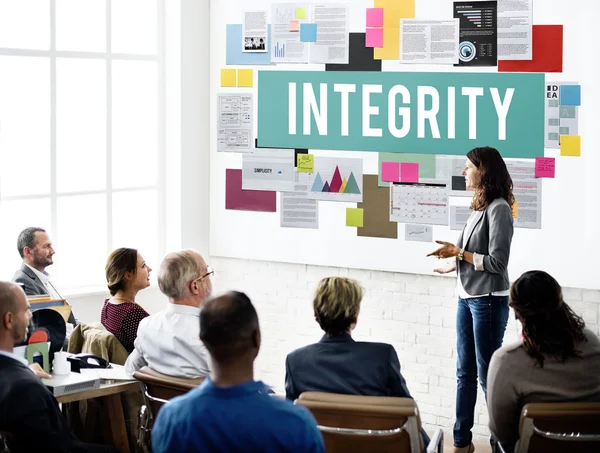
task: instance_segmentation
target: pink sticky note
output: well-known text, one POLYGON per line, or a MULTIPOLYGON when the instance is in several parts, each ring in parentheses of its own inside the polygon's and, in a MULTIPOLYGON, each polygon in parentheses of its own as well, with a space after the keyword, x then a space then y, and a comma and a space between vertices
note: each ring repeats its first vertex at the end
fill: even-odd
POLYGON ((399 182, 400 164, 396 162, 382 162, 382 181, 387 182, 399 182))
POLYGON ((289 26, 290 24, 290 32, 299 32, 300 26, 299 20, 291 20, 289 26))
POLYGON ((535 157, 535 178, 555 178, 555 158, 535 157))
POLYGON ((365 47, 370 48, 383 48, 383 28, 366 28, 366 38, 365 47))
POLYGON ((401 163, 400 170, 400 182, 415 183, 419 182, 419 163, 401 163))
POLYGON ((383 8, 366 8, 366 27, 383 27, 383 17, 384 12, 383 8))

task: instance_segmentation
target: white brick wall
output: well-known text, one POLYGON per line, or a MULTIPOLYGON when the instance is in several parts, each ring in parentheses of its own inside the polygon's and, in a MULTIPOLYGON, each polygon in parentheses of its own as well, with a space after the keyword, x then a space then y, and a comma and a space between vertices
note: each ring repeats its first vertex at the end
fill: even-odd
MULTIPOLYGON (((318 279, 329 276, 346 276, 357 279, 366 289, 358 324, 353 336, 356 340, 388 342, 396 348, 408 387, 419 406, 426 429, 431 433, 434 427, 442 427, 450 434, 453 426, 456 388, 455 365, 456 358, 454 278, 304 265, 220 258, 213 258, 209 262, 216 272, 213 282, 216 292, 235 290, 246 292, 258 310, 262 332, 262 348, 256 363, 255 376, 282 392, 284 388, 285 356, 298 347, 318 341, 323 334, 312 314, 312 295, 318 279)), ((590 328, 600 335, 600 291, 564 288, 565 299, 575 311, 583 317, 590 328)), ((488 417, 482 391, 479 390, 474 432, 476 440, 488 441, 488 417)), ((514 341, 517 337, 517 328, 511 311, 505 341, 514 341)))

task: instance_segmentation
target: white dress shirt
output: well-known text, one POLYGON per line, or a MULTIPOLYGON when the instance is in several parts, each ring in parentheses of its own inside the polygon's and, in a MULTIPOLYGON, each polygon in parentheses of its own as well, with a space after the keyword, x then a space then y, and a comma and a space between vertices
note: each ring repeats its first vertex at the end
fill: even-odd
POLYGON ((26 264, 35 274, 40 280, 45 287, 49 296, 53 299, 58 300, 63 299, 54 287, 49 278, 49 274, 40 271, 26 264))
POLYGON ((0 350, 0 355, 2 355, 13 359, 21 363, 26 366, 28 366, 28 361, 24 358, 19 356, 14 353, 11 353, 6 351, 0 350))
POLYGON ((135 348, 128 358, 125 365, 127 372, 131 374, 146 365, 158 372, 175 377, 194 378, 207 376, 210 372, 209 354, 206 348, 199 338, 200 330, 199 322, 200 308, 169 303, 165 309, 160 312, 145 318, 140 322, 136 339, 134 343, 135 348))

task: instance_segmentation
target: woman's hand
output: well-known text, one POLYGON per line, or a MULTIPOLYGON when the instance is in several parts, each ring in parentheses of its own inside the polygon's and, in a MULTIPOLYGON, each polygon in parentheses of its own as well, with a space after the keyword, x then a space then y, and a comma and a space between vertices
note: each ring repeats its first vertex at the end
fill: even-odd
POLYGON ((448 242, 436 240, 436 243, 442 245, 442 246, 437 249, 433 252, 426 256, 434 256, 440 259, 455 257, 460 253, 460 249, 453 244, 448 242))
POLYGON ((444 267, 440 267, 433 270, 433 272, 441 274, 445 274, 456 271, 456 263, 454 262, 450 263, 444 267))

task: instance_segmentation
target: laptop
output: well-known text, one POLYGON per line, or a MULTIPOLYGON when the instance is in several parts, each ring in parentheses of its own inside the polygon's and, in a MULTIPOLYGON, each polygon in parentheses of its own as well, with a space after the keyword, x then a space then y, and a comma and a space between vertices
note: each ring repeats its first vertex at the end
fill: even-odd
POLYGON ((75 393, 97 389, 100 387, 100 378, 96 376, 93 376, 72 372, 67 375, 55 376, 50 379, 42 379, 43 382, 55 397, 58 397, 75 393))

